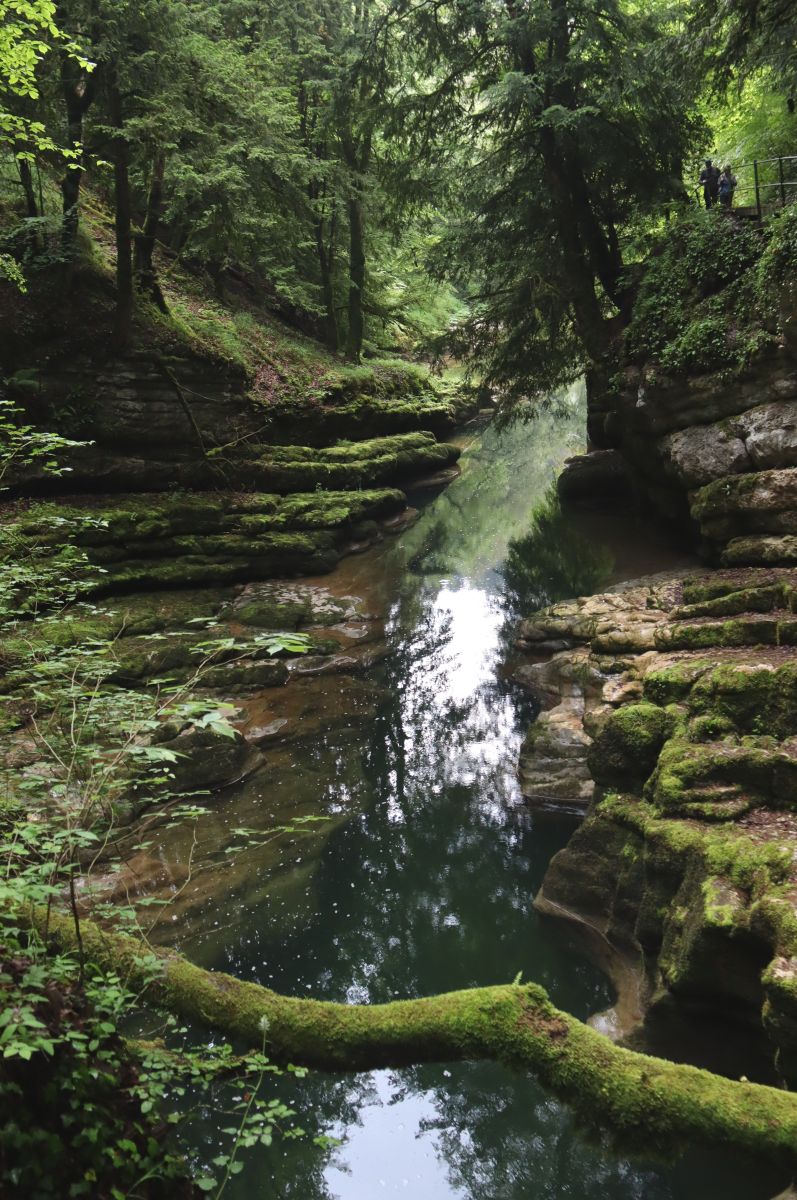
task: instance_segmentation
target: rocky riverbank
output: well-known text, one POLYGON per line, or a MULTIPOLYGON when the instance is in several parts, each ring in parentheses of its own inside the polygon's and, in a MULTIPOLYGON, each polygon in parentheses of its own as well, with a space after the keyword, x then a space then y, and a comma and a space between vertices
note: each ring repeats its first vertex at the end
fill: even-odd
MULTIPOLYGON (((568 846, 553 859, 536 902, 542 910, 569 916, 593 929, 618 956, 625 1018, 635 1009, 648 1037, 662 1013, 709 1015, 766 1040, 767 1069, 792 1086, 797 1078, 797 653, 797 381, 793 287, 774 297, 757 264, 765 239, 734 222, 692 222, 675 231, 641 281, 633 319, 621 345, 588 377, 588 429, 593 451, 570 462, 560 481, 560 496, 577 502, 620 485, 681 529, 683 544, 695 544, 708 566, 644 579, 545 609, 523 622, 517 634, 522 657, 515 676, 544 706, 523 747, 519 769, 524 793, 532 802, 581 808, 586 818, 568 846), (707 242, 740 250, 729 269, 704 279, 691 265, 707 242), (735 307, 741 278, 751 290, 751 305, 740 318, 735 307)), ((789 249, 777 226, 768 255, 783 256, 789 249)))
POLYGON ((546 706, 524 744, 520 768, 523 790, 531 801, 589 807, 584 822, 568 846, 551 863, 536 903, 590 925, 639 968, 648 1018, 666 1004, 710 1012, 767 1031, 777 1072, 792 1083, 797 1072, 797 878, 795 862, 797 783, 797 660, 797 575, 790 569, 695 572, 654 577, 542 611, 520 625, 519 644, 525 656, 515 675, 546 706))
POLYGON ((311 737, 327 721, 353 721, 376 708, 380 695, 357 676, 377 651, 355 618, 361 601, 332 597, 320 581, 305 586, 294 579, 328 574, 343 559, 402 531, 417 519, 404 488, 441 488, 458 474, 459 448, 439 440, 467 414, 460 392, 397 356, 354 367, 283 324, 258 304, 214 304, 198 286, 172 296, 178 316, 161 318, 144 305, 136 314, 130 346, 121 354, 100 331, 107 328, 104 282, 94 263, 85 263, 76 286, 93 319, 76 321, 77 304, 56 314, 20 298, 21 317, 0 350, 0 371, 13 418, 80 443, 34 454, 24 436, 0 461, 7 502, 0 513, 0 613, 5 635, 0 658, 0 691, 4 696, 2 771, 6 806, 72 820, 76 814, 104 846, 151 806, 180 804, 179 796, 209 795, 263 767, 262 745, 290 735, 311 737), (314 675, 347 675, 337 710, 320 712, 306 693, 314 675))

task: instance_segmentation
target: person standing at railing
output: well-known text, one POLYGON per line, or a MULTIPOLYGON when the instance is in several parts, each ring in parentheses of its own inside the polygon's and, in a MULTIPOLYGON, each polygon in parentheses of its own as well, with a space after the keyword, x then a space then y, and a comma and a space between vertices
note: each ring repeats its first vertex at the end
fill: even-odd
POLYGON ((703 188, 703 195, 706 208, 709 209, 717 203, 719 192, 719 186, 720 172, 718 168, 714 166, 711 159, 706 159, 704 167, 699 176, 699 182, 703 188))
POLYGON ((719 177, 718 186, 718 195, 720 204, 724 207, 731 208, 733 201, 733 197, 737 184, 737 179, 733 174, 730 165, 726 165, 723 169, 719 177))

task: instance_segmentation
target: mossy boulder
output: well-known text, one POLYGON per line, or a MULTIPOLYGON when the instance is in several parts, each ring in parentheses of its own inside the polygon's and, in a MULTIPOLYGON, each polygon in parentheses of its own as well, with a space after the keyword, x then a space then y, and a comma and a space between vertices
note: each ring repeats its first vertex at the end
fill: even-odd
POLYGON ((766 940, 752 930, 749 900, 745 892, 726 878, 708 875, 699 859, 694 856, 685 872, 682 884, 674 898, 663 930, 664 936, 658 960, 662 983, 668 992, 708 1008, 721 1004, 725 1018, 759 1020, 764 997, 761 975, 772 954, 766 940))
POLYGON ((711 666, 711 659, 691 659, 674 663, 661 668, 648 671, 643 679, 643 695, 646 700, 662 707, 684 700, 690 693, 696 680, 700 678, 711 666))
POLYGON ((664 709, 648 702, 623 705, 608 718, 589 750, 587 761, 593 777, 599 785, 624 787, 633 784, 642 784, 653 772, 664 744, 671 735, 678 716, 672 709, 664 709))
POLYGON ((672 738, 662 749, 655 772, 646 784, 645 793, 657 810, 664 813, 683 816, 692 815, 707 820, 734 820, 758 805, 773 799, 774 763, 770 747, 765 745, 743 744, 733 737, 709 744, 690 742, 686 737, 672 738))
POLYGON ((702 674, 690 692, 688 704, 690 712, 700 715, 710 715, 728 719, 737 731, 747 734, 769 734, 781 739, 797 734, 797 664, 789 661, 781 666, 764 663, 740 663, 722 664, 702 674))

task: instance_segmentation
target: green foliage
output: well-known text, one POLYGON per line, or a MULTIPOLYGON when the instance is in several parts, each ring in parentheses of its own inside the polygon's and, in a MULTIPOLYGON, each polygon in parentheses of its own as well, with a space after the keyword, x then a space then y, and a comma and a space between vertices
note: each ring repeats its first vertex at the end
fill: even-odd
POLYGON ((733 221, 720 211, 691 210, 671 221, 646 267, 626 339, 627 351, 636 362, 657 361, 665 371, 676 374, 737 368, 745 365, 770 338, 764 324, 765 314, 758 298, 759 264, 764 244, 760 231, 750 224, 733 221))
POLYGON ((769 220, 769 239, 760 261, 756 283, 757 298, 764 312, 775 317, 780 316, 779 309, 781 302, 787 302, 789 290, 794 288, 795 274, 797 270, 797 204, 792 204, 769 220))
MULTIPOLYGON (((130 1042, 121 1031, 141 1001, 122 974, 99 971, 84 957, 77 892, 91 882, 92 867, 106 856, 111 838, 131 815, 130 799, 162 805, 173 821, 195 819, 203 810, 173 792, 180 754, 162 742, 187 729, 225 740, 236 738, 233 707, 192 693, 213 663, 242 650, 236 639, 199 641, 192 648, 198 663, 181 687, 162 680, 129 692, 110 683, 117 668, 117 636, 125 624, 107 627, 93 609, 74 616, 75 632, 67 633, 41 610, 61 607, 82 589, 86 564, 81 551, 70 543, 74 522, 56 517, 64 531, 28 545, 24 560, 13 523, 3 528, 4 571, 0 585, 4 642, 0 668, 3 689, 13 697, 4 717, 4 734, 24 733, 28 761, 23 771, 5 772, 0 838, 0 1191, 48 1200, 85 1196, 173 1198, 195 1194, 180 1132, 192 1119, 196 1104, 213 1099, 236 1124, 225 1130, 228 1148, 212 1163, 220 1177, 201 1171, 196 1186, 220 1196, 252 1147, 271 1144, 274 1135, 303 1136, 291 1109, 267 1096, 266 1077, 278 1072, 265 1055, 266 1027, 260 1052, 236 1057, 228 1044, 200 1047, 168 1016, 164 1029, 169 1044, 130 1042), (26 916, 35 909, 49 913, 66 899, 78 940, 77 954, 60 953, 30 928, 26 916)), ((46 471, 58 473, 58 460, 48 457, 69 443, 16 424, 8 407, 2 415, 7 465, 28 467, 42 459, 46 471)), ((310 640, 299 633, 255 635, 256 648, 271 655, 306 653, 310 640)), ((231 853, 242 854, 272 838, 302 831, 302 822, 269 830, 235 829, 231 853)), ((95 911, 116 927, 138 930, 142 909, 109 902, 95 904, 95 911)), ((158 972, 141 959, 138 969, 158 972)))
POLYGON ((27 468, 36 468, 41 474, 51 477, 61 475, 70 468, 60 466, 57 455, 85 444, 67 439, 57 434, 36 429, 20 420, 22 413, 18 406, 7 400, 0 400, 0 491, 12 481, 15 468, 23 465, 27 468))
POLYGON ((738 77, 744 78, 763 68, 770 69, 772 85, 792 100, 797 79, 797 18, 793 5, 787 0, 696 0, 689 14, 686 36, 693 48, 702 50, 706 66, 720 88, 726 87, 738 77))
POLYGON ((452 278, 469 300, 472 312, 448 341, 458 355, 469 355, 486 381, 507 404, 530 394, 538 396, 578 374, 586 361, 602 356, 610 337, 607 318, 626 308, 625 252, 645 223, 658 219, 662 207, 682 193, 680 166, 692 141, 702 136, 702 124, 695 110, 695 92, 662 9, 607 1, 600 4, 535 0, 521 8, 482 8, 457 1, 437 7, 418 6, 413 18, 429 83, 419 91, 415 107, 417 142, 445 161, 458 198, 455 220, 447 225, 435 257, 438 272, 452 278), (429 137, 427 122, 432 113, 439 134, 429 137))
MULTIPOLYGON (((17 661, 6 682, 24 695, 35 759, 6 793, 0 828, 0 991, 4 1007, 0 1022, 0 1055, 14 1063, 0 1071, 0 1123, 3 1129, 0 1181, 32 1196, 59 1197, 66 1178, 72 1195, 154 1196, 183 1194, 158 1190, 166 1185, 188 1189, 188 1173, 179 1133, 192 1118, 194 1101, 215 1087, 240 1127, 227 1129, 230 1150, 213 1161, 223 1174, 219 1185, 210 1174, 202 1174, 197 1186, 221 1194, 226 1180, 241 1169, 243 1153, 258 1144, 268 1144, 294 1112, 261 1093, 266 1075, 276 1072, 263 1051, 237 1059, 225 1044, 206 1051, 168 1021, 169 1048, 127 1042, 119 1030, 139 1001, 122 978, 95 971, 81 956, 55 954, 44 939, 31 936, 18 918, 32 907, 50 906, 69 894, 75 923, 81 922, 74 895, 77 880, 90 883, 92 864, 102 858, 110 839, 129 811, 126 799, 132 794, 168 805, 172 820, 195 819, 203 810, 173 796, 173 774, 179 755, 159 742, 163 734, 188 727, 226 739, 238 736, 229 722, 234 708, 165 684, 134 692, 107 685, 115 665, 115 643, 107 640, 84 641, 58 651, 25 641, 24 629, 11 631, 17 661)), ((281 834, 300 832, 304 823, 265 830, 235 829, 231 853, 241 854, 281 834)), ((112 902, 94 907, 118 927, 138 929, 141 912, 112 902)), ((268 652, 305 652, 308 640, 299 634, 261 635, 268 652)), ((195 646, 201 661, 190 685, 201 686, 203 673, 225 647, 206 642, 195 646)), ((286 1136, 301 1136, 301 1130, 289 1123, 286 1136)))
POLYGON ((48 135, 44 123, 4 108, 13 97, 36 101, 40 95, 37 73, 40 64, 54 46, 59 46, 63 53, 79 61, 89 70, 92 66, 82 55, 76 43, 69 41, 57 23, 57 7, 54 0, 0 0, 0 146, 5 143, 13 146, 17 155, 30 155, 32 148, 39 152, 57 151, 56 145, 48 135))
POLYGON ((726 320, 721 314, 694 320, 671 342, 664 347, 659 360, 664 371, 680 374, 720 369, 728 364, 729 350, 726 320))
POLYGON ((0 628, 10 620, 59 609, 89 591, 103 570, 91 565, 85 552, 71 541, 76 532, 102 523, 89 517, 80 519, 54 518, 53 531, 62 533, 63 541, 54 546, 51 538, 28 537, 13 524, 0 525, 0 628))

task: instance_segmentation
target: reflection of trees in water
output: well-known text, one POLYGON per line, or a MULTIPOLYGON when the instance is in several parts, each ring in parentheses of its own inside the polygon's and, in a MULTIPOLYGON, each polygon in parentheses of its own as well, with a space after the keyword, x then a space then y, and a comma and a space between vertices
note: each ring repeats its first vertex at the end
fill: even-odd
POLYGON ((528 534, 511 542, 502 573, 506 584, 506 604, 515 613, 528 613, 565 599, 598 591, 610 578, 613 566, 611 554, 605 547, 587 540, 576 528, 561 508, 555 490, 551 489, 541 507, 535 512, 532 526, 528 534))
MULTIPOLYGON (((722 1196, 726 1200, 770 1200, 785 1183, 776 1169, 742 1160, 732 1155, 699 1153, 674 1164, 635 1157, 598 1134, 578 1129, 570 1111, 548 1096, 533 1080, 492 1063, 456 1063, 408 1068, 390 1074, 388 1107, 419 1097, 417 1133, 445 1164, 451 1190, 443 1193, 464 1200, 704 1200, 709 1196, 722 1196)), ((298 1110, 307 1136, 299 1142, 276 1143, 268 1153, 258 1154, 258 1164, 245 1174, 245 1181, 232 1180, 225 1194, 231 1200, 334 1200, 349 1193, 338 1178, 328 1182, 324 1175, 330 1165, 347 1174, 345 1132, 368 1122, 368 1107, 379 1103, 385 1088, 376 1089, 371 1076, 330 1077, 312 1073, 298 1084, 285 1080, 279 1096, 298 1110), (345 1138, 340 1151, 314 1146, 312 1138, 319 1133, 337 1133, 345 1138)), ((212 1137, 203 1154, 209 1159, 214 1152, 212 1137)), ((412 1121, 412 1109, 396 1119, 412 1121)), ((207 1113, 208 1125, 212 1129, 213 1114, 207 1113)), ((352 1195, 363 1195, 355 1186, 352 1195)), ((385 1124, 378 1122, 383 1137, 385 1124)))
MULTIPOLYGON (((316 1136, 329 1136, 361 1124, 361 1111, 376 1099, 376 1091, 370 1075, 335 1077, 312 1073, 299 1082, 286 1078, 267 1082, 266 1099, 278 1093, 279 1098, 297 1111, 296 1123, 305 1131, 305 1136, 296 1141, 285 1141, 277 1137, 270 1148, 255 1150, 243 1177, 233 1177, 225 1190, 225 1200, 336 1200, 337 1190, 331 1191, 325 1173, 332 1159, 339 1170, 345 1171, 345 1164, 334 1159, 335 1149, 313 1143, 316 1136)), ((202 1152, 209 1162, 215 1151, 215 1130, 218 1126, 218 1115, 207 1112, 206 1117, 210 1139, 202 1152)))
POLYGON ((532 1081, 512 1077, 497 1066, 487 1071, 471 1064, 453 1067, 451 1086, 436 1093, 437 1118, 425 1123, 425 1133, 434 1130, 442 1157, 447 1161, 451 1186, 470 1200, 492 1197, 514 1200, 572 1197, 582 1200, 602 1200, 614 1196, 627 1200, 649 1200, 670 1193, 657 1191, 651 1172, 602 1156, 598 1147, 581 1140, 566 1109, 546 1096, 532 1081))
MULTIPOLYGON (((417 575, 445 574, 449 568, 451 548, 451 532, 443 518, 431 523, 425 523, 423 529, 423 538, 420 545, 408 559, 408 570, 417 575)), ((441 497, 438 504, 444 499, 451 503, 450 497, 441 497)))
MULTIPOLYGON (((562 842, 561 832, 531 831, 532 819, 526 810, 507 807, 514 785, 514 763, 505 749, 517 735, 515 709, 495 682, 485 684, 465 700, 449 693, 451 614, 428 603, 433 591, 411 587, 391 619, 397 649, 384 668, 391 699, 378 718, 375 734, 364 749, 364 769, 374 802, 331 843, 319 880, 321 912, 335 912, 334 964, 320 977, 307 962, 314 995, 339 998, 342 986, 373 1002, 513 977, 519 968, 527 968, 531 901, 547 861, 562 842), (355 864, 356 888, 345 874, 344 863, 355 864)), ((564 970, 548 951, 535 966, 535 977, 550 987, 564 974, 567 997, 588 1013, 608 1003, 607 985, 591 967, 572 959, 564 970)), ((294 963, 305 954, 304 939, 297 939, 294 963)), ((330 961, 328 946, 319 956, 330 961)))
POLYGON ((530 514, 541 501, 567 455, 583 444, 583 412, 574 392, 568 400, 536 415, 534 419, 503 430, 491 424, 476 436, 462 459, 463 474, 425 508, 417 525, 402 540, 407 550, 410 570, 420 574, 456 574, 477 580, 503 560, 507 543, 514 536, 521 536, 528 527, 530 514))
POLYGON ((706 1196, 723 1196, 727 1200, 768 1200, 782 1184, 777 1171, 725 1154, 701 1154, 675 1164, 644 1160, 613 1144, 601 1133, 579 1129, 570 1111, 548 1096, 532 1079, 514 1075, 497 1064, 451 1064, 449 1079, 441 1079, 441 1068, 423 1067, 401 1073, 405 1092, 433 1092, 436 1117, 421 1120, 420 1131, 434 1136, 440 1157, 446 1161, 452 1190, 464 1200, 598 1200, 705 1200, 706 1196))

